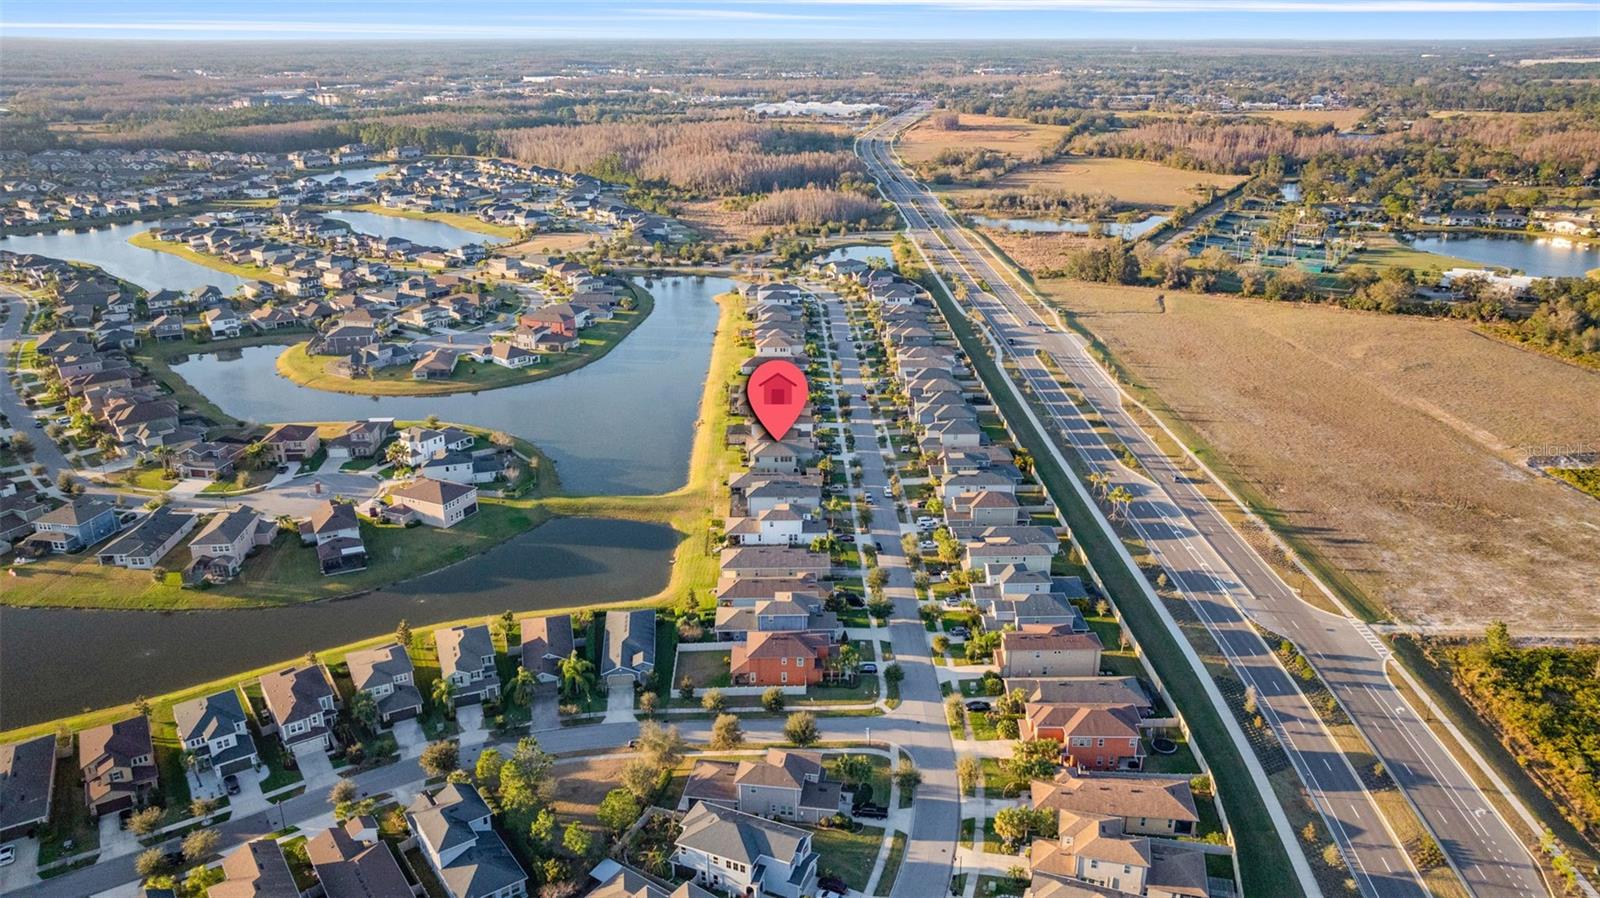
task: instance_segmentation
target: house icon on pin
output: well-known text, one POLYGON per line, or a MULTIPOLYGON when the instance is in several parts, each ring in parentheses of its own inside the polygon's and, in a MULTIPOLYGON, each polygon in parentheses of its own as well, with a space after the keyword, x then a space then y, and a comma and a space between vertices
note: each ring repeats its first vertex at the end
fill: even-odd
POLYGON ((759 383, 758 387, 761 391, 763 403, 771 406, 780 407, 792 404, 794 390, 798 385, 792 380, 780 372, 773 372, 759 383))

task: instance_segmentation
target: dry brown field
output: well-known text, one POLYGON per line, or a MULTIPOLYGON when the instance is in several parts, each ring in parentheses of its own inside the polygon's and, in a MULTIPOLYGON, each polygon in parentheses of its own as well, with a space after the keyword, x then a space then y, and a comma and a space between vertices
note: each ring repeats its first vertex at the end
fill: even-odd
POLYGON ((959 205, 974 205, 981 202, 981 192, 993 190, 1025 190, 1035 186, 1075 193, 1107 193, 1122 204, 1150 208, 1168 208, 1193 201, 1200 195, 1195 189, 1199 184, 1225 191, 1244 181, 1244 176, 1178 169, 1142 160, 1093 157, 1073 157, 1044 164, 1020 167, 982 187, 952 187, 940 191, 956 198, 959 205))
POLYGON ((1064 127, 1034 123, 1019 119, 962 113, 960 117, 961 127, 956 130, 944 130, 934 126, 932 117, 924 119, 903 134, 898 143, 899 153, 908 162, 914 164, 929 160, 945 149, 989 149, 1025 159, 1053 146, 1065 132, 1064 127))
POLYGON ((608 792, 620 786, 622 770, 628 759, 603 758, 602 759, 562 760, 553 768, 552 778, 556 784, 551 808, 561 821, 575 818, 587 828, 598 828, 596 816, 598 806, 608 792))
POLYGON ((1368 110, 1360 108, 1347 109, 1315 110, 1298 110, 1294 109, 1282 110, 1252 111, 1246 114, 1286 123, 1302 123, 1316 125, 1330 124, 1339 129, 1347 129, 1359 121, 1366 115, 1368 110))
POLYGON ((674 216, 684 224, 713 241, 745 242, 769 229, 767 226, 753 225, 746 220, 744 212, 727 209, 721 199, 709 199, 675 204, 673 208, 674 216))
POLYGON ((1288 527, 1398 621, 1436 629, 1474 629, 1502 618, 1520 635, 1600 635, 1600 503, 1519 464, 1528 448, 1547 443, 1600 444, 1600 374, 1488 338, 1460 322, 1352 312, 1332 307, 1281 305, 1234 297, 1166 293, 1164 313, 1155 301, 1157 290, 1050 281, 1041 286, 1109 346, 1121 365, 1220 457, 1233 476, 1282 514, 1288 527))
POLYGON ((596 235, 588 232, 554 232, 550 233, 536 233, 523 242, 507 248, 509 254, 520 256, 560 254, 570 251, 585 249, 596 240, 596 235))
POLYGON ((979 226, 979 230, 1005 252, 1010 258, 1027 271, 1032 272, 1062 268, 1068 251, 1090 247, 1097 242, 1096 238, 1076 234, 1015 231, 1009 229, 984 226, 979 226))

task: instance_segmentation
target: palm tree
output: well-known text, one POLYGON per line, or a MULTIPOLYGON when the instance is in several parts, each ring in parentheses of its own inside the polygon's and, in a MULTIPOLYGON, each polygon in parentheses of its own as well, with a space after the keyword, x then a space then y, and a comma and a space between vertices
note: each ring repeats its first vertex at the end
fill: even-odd
POLYGON ((152 456, 161 464, 164 473, 170 473, 173 456, 171 449, 168 446, 162 445, 154 447, 151 451, 152 456))
POLYGON ((376 732, 380 719, 380 712, 376 698, 371 693, 364 691, 356 691, 349 702, 349 710, 353 718, 361 724, 370 732, 376 732))
POLYGON ((1135 497, 1124 487, 1120 485, 1111 490, 1108 498, 1111 506, 1111 517, 1116 518, 1125 518, 1127 509, 1135 497))
POLYGON ((508 687, 509 696, 514 704, 525 706, 530 703, 535 685, 534 677, 526 667, 520 668, 508 687))
POLYGON ((1104 498, 1107 490, 1111 481, 1111 477, 1109 473, 1096 471, 1089 474, 1087 478, 1098 496, 1104 498))
POLYGON ((575 650, 559 663, 563 694, 570 698, 580 694, 586 699, 591 696, 595 683, 595 666, 575 650))
POLYGON ((246 466, 251 470, 260 470, 263 466, 268 445, 263 441, 257 440, 250 443, 244 451, 243 456, 246 466))
POLYGON ((454 718, 454 707, 453 700, 455 692, 455 686, 449 679, 442 677, 434 682, 431 695, 433 702, 450 717, 454 718))

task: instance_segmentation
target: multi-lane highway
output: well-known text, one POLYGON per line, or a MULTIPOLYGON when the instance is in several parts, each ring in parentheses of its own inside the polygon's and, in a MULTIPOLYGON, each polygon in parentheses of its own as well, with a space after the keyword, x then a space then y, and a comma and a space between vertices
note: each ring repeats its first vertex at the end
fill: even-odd
POLYGON ((1254 687, 1259 705, 1319 809, 1363 894, 1376 898, 1426 894, 1401 839, 1392 832, 1362 780, 1251 622, 1290 638, 1309 659, 1438 840, 1469 891, 1479 898, 1530 898, 1548 893, 1527 851, 1446 748, 1408 706, 1386 676, 1388 652, 1368 628, 1346 617, 1324 612, 1301 601, 1123 410, 1118 388, 1058 320, 1044 317, 1013 287, 996 260, 948 214, 934 195, 902 169, 893 152, 893 136, 923 113, 916 109, 865 133, 857 146, 888 198, 899 207, 912 238, 945 276, 968 290, 967 305, 979 313, 1032 390, 1057 434, 1092 470, 1104 471, 1136 497, 1125 513, 1245 683, 1254 687), (1140 464, 1137 472, 1122 466, 1038 353, 1045 353, 1140 464))

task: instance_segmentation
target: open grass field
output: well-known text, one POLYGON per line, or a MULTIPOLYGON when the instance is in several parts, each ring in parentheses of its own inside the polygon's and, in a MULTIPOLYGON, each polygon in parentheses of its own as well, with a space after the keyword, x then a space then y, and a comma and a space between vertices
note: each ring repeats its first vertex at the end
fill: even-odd
POLYGON ((1600 608, 1574 599, 1591 593, 1600 571, 1600 511, 1592 499, 1521 466, 1526 450, 1544 443, 1600 444, 1600 417, 1579 411, 1600 407, 1600 374, 1495 341, 1458 322, 1350 312, 1322 306, 1291 306, 1223 296, 1167 294, 1164 313, 1154 300, 1157 290, 1049 281, 1040 285, 1105 345, 1144 399, 1221 475, 1348 592, 1399 620, 1437 630, 1474 629, 1503 618, 1520 634, 1568 634, 1600 628, 1600 608))
POLYGON ((677 219, 698 233, 712 240, 744 243, 770 228, 767 226, 753 224, 746 220, 745 213, 727 208, 723 199, 703 199, 674 204, 673 211, 677 219))
POLYGON ((1349 109, 1307 109, 1265 110, 1248 112, 1251 116, 1270 119, 1277 122, 1319 125, 1329 124, 1339 129, 1348 129, 1362 119, 1368 111, 1363 108, 1349 109))
POLYGON ((554 791, 552 797, 552 809, 562 821, 574 819, 587 828, 598 830, 597 809, 607 793, 621 784, 621 773, 628 759, 614 758, 560 760, 553 769, 554 791))
POLYGON ((520 243, 505 247, 499 251, 505 255, 525 258, 532 256, 559 255, 569 252, 586 250, 598 239, 598 235, 584 231, 534 233, 520 243))
POLYGON ((580 346, 572 352, 543 354, 538 363, 519 369, 506 368, 491 362, 477 362, 461 357, 451 377, 425 380, 413 379, 409 365, 398 365, 378 371, 371 377, 351 378, 335 372, 332 367, 339 357, 309 355, 306 341, 292 346, 278 357, 276 369, 287 378, 305 386, 328 391, 364 395, 396 395, 419 396, 490 390, 542 380, 575 370, 606 355, 649 315, 653 308, 653 299, 645 290, 635 288, 634 293, 639 305, 632 311, 617 311, 612 320, 599 322, 580 331, 580 346))

